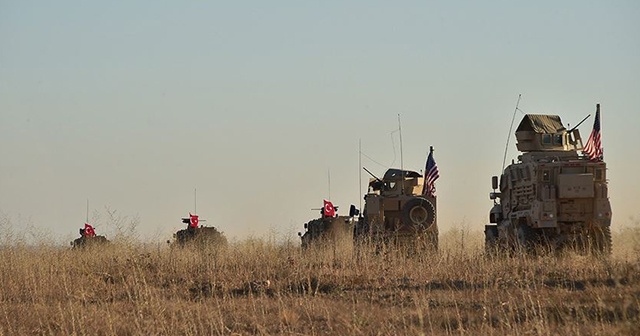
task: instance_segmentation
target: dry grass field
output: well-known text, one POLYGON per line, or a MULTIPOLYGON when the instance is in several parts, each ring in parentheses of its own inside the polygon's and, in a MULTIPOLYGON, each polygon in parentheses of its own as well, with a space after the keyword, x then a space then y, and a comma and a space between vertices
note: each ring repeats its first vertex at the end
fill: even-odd
POLYGON ((158 245, 114 242, 107 248, 78 251, 44 244, 36 247, 10 243, 0 249, 0 335, 244 335, 249 334, 326 335, 598 335, 640 334, 640 229, 636 227, 614 234, 614 256, 604 258, 571 254, 487 259, 482 252, 481 232, 454 230, 441 234, 442 251, 435 255, 406 257, 400 253, 361 253, 357 258, 349 247, 331 247, 300 251, 297 241, 287 244, 277 244, 268 240, 248 240, 232 244, 226 249, 181 249, 158 245))

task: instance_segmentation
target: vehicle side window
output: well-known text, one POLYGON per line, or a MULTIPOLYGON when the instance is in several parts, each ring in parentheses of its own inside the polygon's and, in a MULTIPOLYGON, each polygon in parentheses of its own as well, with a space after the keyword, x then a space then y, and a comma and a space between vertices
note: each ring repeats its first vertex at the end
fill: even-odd
POLYGON ((552 139, 551 134, 543 134, 542 139, 542 143, 545 145, 550 145, 552 143, 552 139))
POLYGON ((553 137, 553 141, 554 145, 562 145, 562 134, 555 134, 553 137))

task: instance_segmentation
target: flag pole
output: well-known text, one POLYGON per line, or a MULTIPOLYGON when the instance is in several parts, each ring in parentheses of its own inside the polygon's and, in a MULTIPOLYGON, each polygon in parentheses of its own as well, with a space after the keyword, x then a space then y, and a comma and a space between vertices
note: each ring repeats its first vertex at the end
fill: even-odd
MULTIPOLYGON (((596 112, 598 116, 599 122, 599 130, 600 134, 602 134, 602 119, 600 113, 600 103, 597 103, 596 106, 596 112)), ((603 146, 601 141, 600 140, 601 156, 601 161, 604 161, 604 146, 603 146)))

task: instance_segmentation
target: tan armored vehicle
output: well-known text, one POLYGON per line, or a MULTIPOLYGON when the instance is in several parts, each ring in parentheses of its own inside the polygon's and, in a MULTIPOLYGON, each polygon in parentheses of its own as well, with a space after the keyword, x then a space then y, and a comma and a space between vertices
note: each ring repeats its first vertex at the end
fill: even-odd
POLYGON ((177 231, 174 235, 175 242, 177 245, 182 247, 190 244, 195 245, 217 247, 223 247, 227 245, 227 239, 223 234, 214 227, 208 227, 198 224, 206 220, 199 219, 198 215, 189 214, 189 217, 182 217, 182 223, 187 224, 187 228, 177 231))
MULTIPOLYGON (((587 156, 579 153, 584 147, 577 127, 567 131, 558 115, 528 115, 523 118, 516 131, 517 149, 522 152, 517 161, 506 167, 498 182, 498 176, 492 177, 492 186, 495 192, 490 193, 490 199, 494 200, 494 205, 490 212, 490 225, 485 226, 486 247, 488 251, 522 249, 531 250, 538 245, 543 244, 548 247, 557 248, 571 246, 603 253, 611 253, 611 211, 607 188, 606 164, 600 160, 592 160, 587 156)), ((599 116, 596 120, 599 130, 599 116)))
MULTIPOLYGON (((301 239, 301 246, 304 250, 312 245, 320 245, 344 243, 352 244, 353 239, 354 223, 355 223, 354 216, 358 216, 359 212, 354 205, 351 204, 349 216, 341 216, 327 215, 325 211, 326 206, 320 210, 321 217, 310 221, 304 224, 305 233, 299 232, 298 235, 301 239)), ((339 209, 336 205, 335 212, 339 209)))
POLYGON ((378 246, 389 244, 402 245, 412 249, 425 249, 438 250, 438 231, 436 213, 436 196, 423 195, 424 181, 422 175, 414 171, 395 169, 387 169, 382 179, 377 178, 372 174, 373 178, 369 182, 368 193, 364 196, 365 204, 362 216, 356 225, 354 235, 357 242, 369 241, 378 246))

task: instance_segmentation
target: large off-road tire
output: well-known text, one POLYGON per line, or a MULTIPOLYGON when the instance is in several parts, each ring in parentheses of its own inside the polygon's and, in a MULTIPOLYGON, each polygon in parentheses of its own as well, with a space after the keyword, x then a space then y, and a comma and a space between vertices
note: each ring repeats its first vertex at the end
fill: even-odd
POLYGON ((498 251, 498 227, 495 225, 485 225, 485 231, 484 229, 485 237, 485 253, 488 255, 495 255, 498 251))
POLYGON ((591 240, 591 252, 603 255, 610 255, 612 250, 612 244, 611 231, 609 226, 592 229, 590 236, 591 240))
POLYGON ((401 211, 403 223, 413 225, 420 229, 425 230, 435 223, 436 215, 435 208, 429 200, 421 197, 416 197, 416 198, 409 200, 404 206, 401 211))
POLYGON ((515 230, 515 247, 516 251, 520 250, 529 253, 535 252, 538 242, 537 235, 535 231, 529 226, 525 224, 518 224, 515 230))

